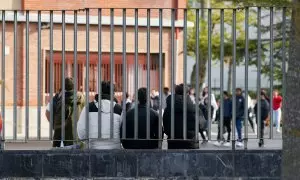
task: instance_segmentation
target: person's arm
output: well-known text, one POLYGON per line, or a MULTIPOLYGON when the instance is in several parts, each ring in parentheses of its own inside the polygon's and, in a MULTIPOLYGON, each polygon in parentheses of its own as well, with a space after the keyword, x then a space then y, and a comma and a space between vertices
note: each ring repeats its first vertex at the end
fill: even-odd
POLYGON ((50 121, 50 103, 48 103, 46 108, 45 115, 49 123, 50 121))
POLYGON ((218 109, 218 105, 215 98, 214 94, 211 94, 211 104, 213 107, 213 113, 212 120, 215 120, 216 116, 216 113, 218 109))
POLYGON ((86 122, 85 118, 86 112, 86 108, 85 106, 81 112, 79 119, 77 123, 77 131, 78 137, 80 140, 87 139, 86 134, 86 122))

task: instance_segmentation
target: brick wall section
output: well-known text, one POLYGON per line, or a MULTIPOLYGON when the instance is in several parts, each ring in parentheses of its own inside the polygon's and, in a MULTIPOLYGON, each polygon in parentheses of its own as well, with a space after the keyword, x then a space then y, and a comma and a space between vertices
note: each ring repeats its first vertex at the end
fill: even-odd
MULTIPOLYGON (((30 105, 36 105, 37 103, 37 59, 37 24, 30 24, 29 60, 30 59, 29 75, 30 93, 29 91, 30 101, 30 105)), ((13 23, 6 23, 6 45, 10 47, 10 54, 6 58, 6 68, 5 66, 7 87, 6 94, 6 105, 12 105, 13 101, 13 47, 13 23)), ((171 47, 170 42, 171 34, 169 28, 163 28, 163 51, 165 54, 165 72, 164 85, 170 87, 171 71, 170 57, 171 53, 171 47)), ((25 54, 26 50, 25 45, 25 35, 23 35, 23 54, 19 59, 24 64, 17 70, 21 73, 18 77, 18 83, 21 83, 18 89, 18 98, 20 101, 20 105, 25 102, 25 54)), ((98 48, 98 37, 97 26, 91 26, 90 31, 90 52, 94 51, 97 52, 98 48)), ((102 47, 103 52, 110 52, 110 30, 108 26, 104 26, 102 30, 102 36, 103 40, 102 47)), ((158 47, 159 37, 158 28, 151 28, 151 53, 159 53, 158 47)), ((54 32, 54 50, 61 50, 62 44, 62 40, 61 25, 55 25, 54 32)), ((147 38, 146 33, 146 28, 139 28, 139 46, 138 51, 142 53, 147 52, 146 43, 147 38)), ((134 52, 134 27, 127 27, 127 36, 126 34, 127 42, 126 47, 127 52, 134 52)), ((114 35, 115 45, 114 52, 122 52, 122 31, 121 27, 116 27, 114 35)), ((66 50, 73 51, 73 45, 74 41, 73 36, 73 25, 67 25, 66 30, 66 50)), ((86 34, 84 25, 80 25, 78 28, 78 51, 85 51, 85 34, 86 34)), ((42 61, 45 62, 45 50, 49 50, 49 30, 42 30, 42 61)), ((178 51, 179 52, 178 61, 178 70, 182 67, 183 56, 179 53, 182 52, 182 44, 179 40, 178 51)), ((182 82, 182 71, 180 70, 177 74, 177 82, 182 82)), ((42 87, 42 92, 46 92, 44 83, 42 87)), ((44 80, 45 76, 43 74, 42 79, 44 80)), ((44 74, 44 65, 42 71, 44 74)), ((25 32, 25 28, 21 31, 25 32)), ((19 42, 21 42, 21 38, 19 38, 19 42)), ((0 34, 2 33, 0 27, 0 34)), ((1 48, 1 42, 0 44, 0 50, 1 48)), ((22 53, 17 53, 21 55, 22 53)))
MULTIPOLYGON (((24 0, 24 9, 27 10, 67 10, 67 13, 73 13, 70 11, 79 9, 92 8, 186 8, 186 0, 65 0, 61 1, 55 0, 48 1, 32 0, 24 0)), ((171 18, 170 14, 170 10, 165 9, 163 14, 163 18, 169 19, 171 18)), ((146 9, 139 9, 139 17, 146 17, 147 13, 146 9)), ((156 9, 151 9, 151 17, 158 17, 159 11, 156 9)), ((134 9, 127 9, 127 16, 134 16, 134 9)), ((122 10, 115 9, 115 16, 122 16, 122 10)), ((110 11, 106 9, 107 10, 103 10, 103 15, 108 16, 110 15, 110 11)), ((90 9, 92 15, 97 15, 97 10, 90 9)), ((178 16, 179 19, 183 19, 183 13, 179 11, 178 16)), ((85 14, 82 11, 81 14, 85 14)))
MULTIPOLYGON (((18 23, 17 36, 17 73, 16 77, 17 81, 17 94, 13 95, 14 86, 13 88, 14 74, 14 26, 12 22, 10 25, 6 25, 5 39, 6 45, 9 49, 9 55, 5 56, 5 68, 4 66, 6 73, 5 72, 6 90, 6 97, 5 95, 7 105, 13 105, 13 97, 16 96, 17 98, 17 105, 23 105, 22 103, 24 87, 24 72, 25 72, 23 68, 24 64, 24 55, 23 51, 24 43, 24 38, 23 40, 24 34, 23 30, 25 25, 19 24, 18 23)), ((2 57, 2 39, 1 37, 0 46, 1 48, 0 57, 2 57)), ((2 28, 0 29, 0 34, 2 34, 2 28)), ((2 27, 2 22, 0 25, 2 27)), ((2 71, 2 66, 1 69, 2 71)))

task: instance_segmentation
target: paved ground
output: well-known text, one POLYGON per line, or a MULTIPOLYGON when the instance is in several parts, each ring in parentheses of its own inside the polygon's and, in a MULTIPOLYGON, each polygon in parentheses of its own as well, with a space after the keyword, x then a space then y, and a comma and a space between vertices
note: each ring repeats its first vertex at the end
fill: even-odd
MULTIPOLYGON (((278 149, 282 149, 282 146, 281 133, 277 133, 275 129, 273 129, 273 139, 270 139, 270 127, 265 128, 265 145, 263 148, 259 148, 258 146, 258 142, 257 135, 254 134, 250 128, 249 131, 249 137, 248 135, 249 140, 247 146, 248 149, 278 149)), ((22 142, 7 142, 5 145, 5 149, 8 150, 46 150, 51 149, 51 142, 49 141, 31 141, 26 143, 22 142)), ((212 124, 211 140, 210 140, 208 144, 204 145, 200 145, 200 149, 207 150, 226 149, 230 149, 232 147, 218 147, 214 146, 215 141, 216 143, 217 131, 217 126, 216 124, 212 124)), ((167 149, 167 142, 166 139, 163 143, 163 149, 167 149)), ((243 148, 236 148, 239 149, 245 149, 243 148)), ((225 136, 226 138, 226 133, 225 136)))

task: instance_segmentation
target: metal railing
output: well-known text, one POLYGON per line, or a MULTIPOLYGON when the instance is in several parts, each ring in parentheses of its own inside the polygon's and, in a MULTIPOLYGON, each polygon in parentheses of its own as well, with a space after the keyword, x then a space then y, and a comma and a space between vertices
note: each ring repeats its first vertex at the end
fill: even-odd
MULTIPOLYGON (((136 103, 138 98, 138 88, 147 86, 146 120, 146 129, 140 129, 139 108, 134 105, 134 140, 138 140, 140 131, 146 131, 146 140, 151 138, 151 115, 150 89, 157 88, 159 92, 158 125, 158 140, 164 140, 163 120, 164 87, 170 87, 171 107, 169 140, 176 140, 198 141, 199 126, 201 114, 199 106, 201 99, 195 97, 195 120, 188 119, 188 88, 183 89, 182 125, 183 131, 182 139, 175 137, 177 112, 178 107, 175 92, 176 84, 182 84, 186 88, 188 79, 187 72, 192 70, 189 66, 188 55, 195 58, 195 78, 192 82, 196 97, 201 97, 202 85, 206 73, 201 66, 207 66, 208 86, 208 107, 212 105, 212 72, 212 63, 218 63, 220 67, 220 103, 220 134, 224 133, 224 94, 223 96, 225 67, 231 62, 232 72, 228 77, 232 77, 231 87, 227 87, 232 95, 232 102, 237 102, 235 91, 237 82, 237 77, 244 76, 244 87, 240 87, 245 93, 243 126, 244 130, 243 142, 246 150, 249 139, 259 139, 262 122, 261 115, 261 101, 257 101, 257 112, 258 120, 257 135, 249 137, 248 112, 248 78, 256 74, 249 74, 249 66, 257 66, 257 99, 261 99, 261 76, 269 77, 269 97, 273 96, 274 84, 282 84, 282 97, 285 92, 285 82, 289 21, 289 8, 246 7, 241 9, 123 9, 86 9, 84 14, 80 11, 25 11, 21 13, 17 11, 2 11, 1 20, 2 27, 1 32, 1 77, 3 81, 1 89, 1 113, 3 121, 2 135, 2 142, 31 141, 53 141, 53 123, 54 119, 53 104, 53 98, 55 93, 54 82, 60 80, 62 95, 62 117, 66 115, 65 105, 65 77, 70 76, 74 78, 74 94, 78 94, 79 84, 83 84, 85 97, 86 140, 91 141, 89 130, 90 112, 89 102, 95 98, 90 95, 90 63, 94 64, 98 67, 95 72, 97 80, 94 85, 99 93, 97 106, 102 108, 101 99, 102 81, 110 81, 110 101, 114 102, 114 83, 117 77, 122 85, 122 130, 121 139, 126 139, 126 94, 130 87, 135 90, 130 92, 135 98, 136 103), (191 139, 187 135, 188 121, 193 121, 195 125, 194 130, 195 137, 191 139), (48 123, 43 116, 46 101, 49 101, 50 118, 48 123), (104 80, 102 64, 109 64, 109 78, 104 80), (122 73, 116 74, 115 63, 121 63, 122 73), (158 55, 156 61, 155 70, 151 69, 154 54, 158 55), (140 73, 146 74, 146 83, 141 83, 140 73), (237 74, 237 68, 244 68, 244 75, 237 74), (46 80, 48 84, 49 99, 46 99, 46 80), (61 63, 61 70, 56 70, 55 62, 61 63), (141 70, 140 62, 144 64, 147 70, 141 70), (208 12, 205 16, 200 17, 200 11, 208 12), (77 64, 82 64, 86 67, 81 70, 77 64), (60 74, 59 79, 55 79, 53 74, 60 74), (134 11, 133 15, 127 15, 127 11, 134 11), (68 75, 70 64, 74 67, 68 75), (156 74, 158 79, 151 77, 152 73, 156 74), (8 51, 13 47, 13 55, 8 51), (47 62, 49 70, 45 70, 47 62), (56 54, 60 54, 58 60, 56 54), (129 57, 130 53, 134 55, 129 57)), ((215 141, 216 126, 212 122, 214 112, 208 108, 208 122, 207 140, 215 141)), ((236 137, 236 118, 237 108, 236 103, 232 103, 232 148, 235 149, 236 137)), ((102 129, 103 120, 99 107, 98 113, 98 140, 104 140, 102 129)), ((115 139, 114 130, 114 112, 110 111, 110 139, 115 139)), ((80 114, 76 97, 73 103, 73 119, 78 119, 80 114)), ((273 125, 274 119, 271 114, 268 139, 275 139, 273 125)), ((73 137, 72 141, 77 138, 77 121, 73 121, 73 137)), ((65 129, 61 127, 61 141, 67 141, 65 129)), ((62 118, 61 122, 63 127, 68 123, 62 118)), ((110 103, 110 109, 114 109, 114 104, 110 103)), ((274 101, 270 98, 270 108, 274 101)))

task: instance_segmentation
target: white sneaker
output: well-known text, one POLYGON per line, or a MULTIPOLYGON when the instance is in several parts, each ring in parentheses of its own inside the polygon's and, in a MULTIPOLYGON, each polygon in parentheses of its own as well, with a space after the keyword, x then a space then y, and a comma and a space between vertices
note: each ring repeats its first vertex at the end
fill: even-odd
POLYGON ((222 143, 218 141, 214 143, 214 145, 219 147, 223 144, 222 143))
POLYGON ((223 145, 223 146, 228 147, 232 146, 231 145, 231 143, 229 142, 225 142, 223 145))
POLYGON ((243 143, 241 142, 236 142, 236 146, 239 147, 243 147, 243 143))
POLYGON ((281 133, 280 129, 275 130, 278 132, 276 133, 281 133))

